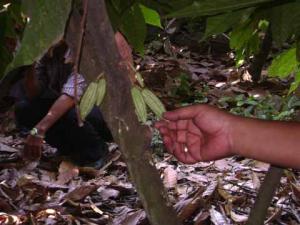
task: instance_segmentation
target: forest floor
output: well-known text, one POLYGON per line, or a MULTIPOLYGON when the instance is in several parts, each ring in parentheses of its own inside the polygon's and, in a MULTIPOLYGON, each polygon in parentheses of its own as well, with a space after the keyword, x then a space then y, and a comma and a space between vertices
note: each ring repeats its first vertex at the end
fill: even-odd
MULTIPOLYGON (((128 175, 127 168, 116 145, 110 144, 111 157, 106 166, 100 170, 78 167, 65 160, 59 160, 53 157, 56 150, 45 144, 41 161, 29 163, 23 162, 20 157, 24 139, 20 137, 14 128, 12 113, 8 112, 1 115, 0 138, 0 224, 101 224, 124 225, 144 225, 148 224, 144 210, 128 175)), ((288 82, 274 79, 267 79, 256 85, 249 81, 248 76, 244 69, 235 70, 234 63, 229 54, 192 52, 188 46, 181 47, 153 41, 149 46, 144 58, 134 58, 144 77, 146 85, 157 93, 169 110, 180 106, 199 103, 208 103, 240 115, 265 119, 287 120, 294 119, 297 114, 297 109, 300 105, 300 99, 294 96, 285 97, 288 89, 288 82)), ((202 225, 207 224, 244 224, 253 205, 259 189, 269 168, 268 164, 240 157, 227 158, 213 162, 202 162, 192 165, 183 165, 164 151, 159 137, 155 131, 151 151, 158 171, 168 192, 169 200, 174 206, 180 219, 186 224, 202 225)), ((300 173, 294 170, 287 169, 273 198, 266 221, 267 224, 300 224, 300 173)))

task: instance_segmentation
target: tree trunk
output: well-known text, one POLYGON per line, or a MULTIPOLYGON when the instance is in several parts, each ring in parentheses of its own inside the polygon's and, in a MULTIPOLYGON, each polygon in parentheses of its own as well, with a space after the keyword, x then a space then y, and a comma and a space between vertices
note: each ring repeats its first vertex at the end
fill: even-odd
MULTIPOLYGON (((130 174, 149 219, 152 225, 175 225, 179 224, 177 217, 167 200, 167 196, 157 171, 153 163, 149 150, 151 134, 145 126, 141 126, 137 119, 131 98, 130 87, 129 72, 124 65, 121 65, 121 58, 116 47, 114 36, 106 10, 104 0, 89 0, 88 7, 87 23, 83 45, 80 69, 84 75, 91 79, 95 78, 104 70, 107 83, 107 91, 103 107, 101 107, 105 119, 112 132, 115 141, 119 146, 125 159, 130 174)), ((78 26, 80 19, 74 10, 73 11, 68 29, 66 38, 74 52, 78 38, 78 26)))
POLYGON ((265 66, 266 61, 271 49, 272 45, 272 36, 271 29, 269 28, 266 33, 260 48, 259 52, 255 55, 254 56, 252 63, 251 63, 249 68, 249 72, 251 76, 253 81, 257 83, 261 78, 261 74, 264 64, 265 66))
POLYGON ((280 180, 283 174, 283 169, 278 167, 272 166, 271 166, 268 171, 263 183, 260 189, 259 190, 257 198, 253 207, 246 225, 263 225, 266 218, 267 212, 268 209, 274 196, 274 194, 277 188, 280 183, 280 180))

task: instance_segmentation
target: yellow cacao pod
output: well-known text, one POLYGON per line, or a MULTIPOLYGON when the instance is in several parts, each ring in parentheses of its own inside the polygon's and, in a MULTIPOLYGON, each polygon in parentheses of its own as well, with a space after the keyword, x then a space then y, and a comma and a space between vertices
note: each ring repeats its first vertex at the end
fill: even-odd
POLYGON ((86 116, 90 113, 96 102, 97 96, 97 83, 95 82, 91 82, 87 88, 81 99, 79 107, 80 111, 80 115, 83 121, 84 119, 85 121, 86 116))
POLYGON ((131 93, 132 97, 135 108, 135 111, 140 122, 145 123, 147 119, 147 112, 146 105, 141 92, 140 88, 139 88, 135 86, 133 88, 132 86, 131 93))
POLYGON ((144 100, 145 102, 148 106, 155 114, 158 118, 161 118, 163 113, 166 111, 166 110, 163 104, 160 100, 153 92, 146 88, 144 88, 141 92, 144 100))

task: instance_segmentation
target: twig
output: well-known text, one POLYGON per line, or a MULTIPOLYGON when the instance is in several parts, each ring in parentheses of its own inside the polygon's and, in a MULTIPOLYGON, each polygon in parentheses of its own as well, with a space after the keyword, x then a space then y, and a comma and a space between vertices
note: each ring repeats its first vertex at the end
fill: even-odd
POLYGON ((13 203, 12 199, 7 195, 1 187, 0 185, 0 192, 2 195, 2 196, 6 198, 11 206, 16 210, 18 210, 17 206, 13 203))
POLYGON ((76 52, 74 68, 73 67, 75 77, 74 78, 74 91, 75 107, 78 123, 79 127, 83 126, 83 122, 80 116, 79 110, 78 99, 78 92, 77 88, 78 84, 78 74, 80 61, 80 57, 82 48, 83 37, 84 37, 86 21, 87 13, 88 0, 83 0, 83 7, 84 9, 83 16, 81 20, 80 29, 80 34, 77 48, 77 52, 76 52))
POLYGON ((30 213, 30 224, 32 225, 36 225, 37 224, 34 217, 32 213, 30 213))
POLYGON ((229 180, 224 180, 227 182, 243 190, 252 194, 252 195, 256 195, 257 194, 256 191, 253 190, 249 188, 242 185, 241 185, 229 180))

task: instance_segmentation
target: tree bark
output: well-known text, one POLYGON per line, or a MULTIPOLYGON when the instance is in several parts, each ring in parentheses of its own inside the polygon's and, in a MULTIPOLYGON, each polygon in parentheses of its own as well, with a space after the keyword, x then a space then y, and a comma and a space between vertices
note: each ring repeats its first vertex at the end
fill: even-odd
POLYGON ((249 72, 251 76, 253 81, 256 83, 261 79, 261 74, 263 67, 265 64, 268 56, 271 50, 272 44, 272 33, 270 28, 269 28, 266 33, 261 45, 259 52, 255 55, 254 56, 253 60, 249 68, 249 72))
POLYGON ((271 166, 268 171, 263 183, 260 189, 259 190, 257 198, 253 207, 246 225, 263 225, 266 218, 267 212, 268 209, 274 196, 274 194, 277 188, 280 183, 280 180, 283 174, 283 169, 278 167, 272 166, 271 166))
MULTIPOLYGON (((117 50, 114 37, 114 33, 107 15, 104 0, 89 0, 88 9, 87 21, 81 61, 80 68, 81 73, 90 79, 95 79, 103 70, 107 83, 107 90, 104 104, 101 108, 105 119, 112 132, 115 141, 119 146, 125 159, 130 174, 149 219, 152 225, 175 225, 179 224, 177 217, 167 200, 167 196, 157 171, 153 163, 149 150, 151 135, 148 128, 140 125, 137 119, 131 98, 130 87, 131 89, 131 83, 129 79, 129 72, 126 68, 126 66, 121 64, 121 58, 117 50)), ((66 39, 74 51, 76 47, 78 27, 78 13, 73 11, 67 31, 66 39)))

